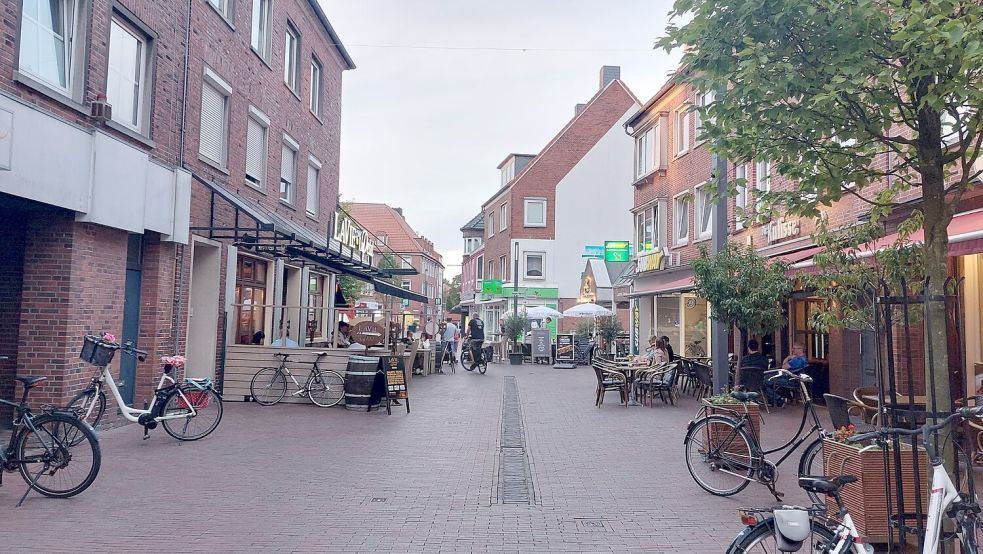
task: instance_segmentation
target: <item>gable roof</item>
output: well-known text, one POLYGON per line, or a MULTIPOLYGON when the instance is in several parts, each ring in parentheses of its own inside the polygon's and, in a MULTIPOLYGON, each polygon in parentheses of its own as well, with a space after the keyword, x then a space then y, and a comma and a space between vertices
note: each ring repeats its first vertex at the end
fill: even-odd
POLYGON ((484 224, 484 211, 480 212, 460 229, 461 231, 472 230, 483 231, 485 227, 484 224))
POLYGON ((430 255, 439 262, 442 257, 436 252, 429 252, 424 243, 424 239, 411 227, 397 209, 382 203, 352 203, 347 208, 348 213, 360 224, 369 231, 379 237, 384 235, 386 239, 386 246, 397 253, 403 253, 418 252, 430 255))

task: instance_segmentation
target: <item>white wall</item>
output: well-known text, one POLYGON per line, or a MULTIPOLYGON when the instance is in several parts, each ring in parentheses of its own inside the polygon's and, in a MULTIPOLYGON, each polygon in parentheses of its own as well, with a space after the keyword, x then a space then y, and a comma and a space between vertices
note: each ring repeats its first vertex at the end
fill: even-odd
POLYGON ((577 298, 581 274, 584 269, 583 247, 587 245, 603 245, 605 240, 632 240, 633 221, 629 211, 633 204, 633 187, 634 140, 624 130, 623 123, 640 108, 636 103, 621 118, 559 183, 556 190, 555 211, 555 235, 557 239, 554 248, 555 262, 551 279, 559 284, 560 298, 577 298))
POLYGON ((7 97, 0 96, 0 169, 0 192, 76 211, 78 220, 138 233, 147 230, 161 232, 166 240, 187 244, 189 236, 190 192, 191 175, 184 170, 166 167, 150 159, 146 152, 98 130, 89 131, 7 97))
MULTIPOLYGON (((509 261, 512 262, 512 256, 515 251, 515 244, 519 243, 519 287, 553 288, 557 287, 557 271, 555 251, 555 241, 546 239, 516 239, 511 242, 509 261), (525 252, 540 252, 545 253, 544 279, 525 279, 525 252)), ((509 274, 514 271, 514 263, 509 269, 509 274)))

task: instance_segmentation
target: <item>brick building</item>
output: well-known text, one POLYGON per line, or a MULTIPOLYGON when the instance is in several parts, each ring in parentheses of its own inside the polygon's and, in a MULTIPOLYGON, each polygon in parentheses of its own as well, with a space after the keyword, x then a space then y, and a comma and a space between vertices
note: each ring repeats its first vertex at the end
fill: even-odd
POLYGON ((480 292, 484 269, 484 213, 480 212, 461 228, 464 243, 461 273, 461 306, 462 316, 469 315, 475 304, 476 294, 480 292))
MULTIPOLYGON (((124 399, 137 402, 150 396, 154 359, 175 352, 174 321, 177 313, 174 298, 176 256, 188 239, 190 173, 182 168, 182 97, 187 3, 177 2, 144 2, 133 0, 46 1, 5 2, 0 63, 0 225, 5 229, 0 276, 0 397, 10 398, 15 391, 14 375, 45 375, 50 379, 35 389, 33 401, 64 405, 95 372, 78 358, 83 334, 106 331, 143 344, 152 354, 138 369, 136 360, 125 356, 120 362, 124 399)), ((9 412, 0 414, 0 426, 9 425, 9 412)))
MULTIPOLYGON (((481 281, 502 281, 502 294, 481 294, 475 302, 493 336, 499 332, 499 320, 509 308, 513 285, 519 287, 521 305, 546 305, 562 310, 577 303, 584 264, 583 254, 585 246, 603 244, 605 240, 628 240, 631 233, 630 222, 624 216, 632 204, 631 191, 610 186, 612 182, 629 180, 633 144, 622 129, 624 123, 641 105, 620 78, 620 68, 605 65, 601 70, 598 90, 587 103, 576 106, 574 116, 537 155, 510 154, 500 165, 501 185, 482 206, 485 236, 483 252, 471 254, 482 258, 481 281), (518 252, 519 276, 513 275, 516 252, 518 252)), ((577 322, 572 320, 561 324, 571 329, 577 322)))
MULTIPOLYGON (((402 209, 379 203, 353 203, 347 207, 350 215, 375 236, 381 250, 376 253, 374 264, 384 268, 382 247, 386 248, 391 262, 400 270, 415 270, 416 274, 397 276, 400 288, 420 294, 427 299, 426 303, 405 298, 399 306, 393 306, 393 313, 403 313, 405 325, 424 323, 429 319, 440 321, 443 315, 443 280, 444 268, 441 255, 435 251, 433 242, 416 232, 407 221, 402 209)), ((377 295, 377 301, 381 302, 385 300, 377 295)))
MULTIPOLYGON (((630 295, 634 314, 633 343, 642 346, 651 335, 667 335, 677 351, 696 355, 709 350, 710 330, 708 305, 694 294, 692 260, 699 255, 699 246, 711 247, 713 206, 704 192, 712 173, 710 152, 698 141, 700 121, 692 106, 713 102, 712 95, 703 95, 671 78, 626 124, 626 130, 635 139, 634 188, 635 266, 630 295)), ((792 343, 803 343, 816 373, 819 388, 847 396, 856 386, 876 384, 876 338, 872 332, 833 330, 824 335, 810 326, 809 315, 821 301, 799 286, 787 302, 788 328, 760 338, 766 354, 780 360, 790 352, 792 343)), ((794 183, 776 172, 773 164, 765 160, 754 160, 744 163, 728 163, 728 180, 744 179, 736 197, 728 198, 728 234, 731 241, 753 246, 760 254, 789 261, 792 275, 813 270, 812 256, 820 250, 814 242, 815 220, 778 214, 769 219, 754 216, 757 192, 764 190, 794 190, 794 183)), ((983 197, 977 192, 967 195, 949 228, 952 275, 965 279, 962 309, 966 343, 965 371, 968 389, 977 390, 983 380, 983 294, 983 241, 983 197)), ((833 227, 850 225, 868 212, 863 201, 847 194, 842 200, 822 210, 833 227)), ((744 336, 735 341, 732 333, 730 350, 737 354, 742 348, 744 336)), ((917 200, 916 191, 908 191, 901 201, 917 200)), ((921 337, 913 336, 912 348, 920 349, 921 337)), ((914 362, 912 374, 920 376, 919 362, 914 362)), ((910 210, 900 209, 895 224, 910 210)), ((885 155, 875 163, 886 165, 890 162, 885 155)), ((923 353, 912 351, 912 358, 919 361, 923 353)), ((881 243, 893 242, 894 237, 889 235, 881 243)))

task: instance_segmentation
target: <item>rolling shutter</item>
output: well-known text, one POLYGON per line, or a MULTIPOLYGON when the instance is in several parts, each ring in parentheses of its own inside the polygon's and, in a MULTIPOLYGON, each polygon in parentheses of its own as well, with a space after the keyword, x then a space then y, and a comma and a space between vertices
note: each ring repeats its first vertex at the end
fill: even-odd
POLYGON ((257 186, 262 186, 265 180, 266 143, 266 129, 257 121, 253 118, 249 116, 247 126, 246 171, 247 180, 257 186))
POLYGON ((199 153, 210 160, 225 166, 225 144, 226 131, 225 127, 226 119, 226 105, 227 97, 206 81, 202 86, 200 137, 199 153))
POLYGON ((281 156, 281 183, 280 198, 286 202, 293 203, 294 194, 293 193, 293 186, 295 177, 295 164, 296 152, 283 142, 281 156))
POLYGON ((307 209, 308 213, 317 216, 319 211, 319 169, 312 164, 308 166, 307 193, 307 209))

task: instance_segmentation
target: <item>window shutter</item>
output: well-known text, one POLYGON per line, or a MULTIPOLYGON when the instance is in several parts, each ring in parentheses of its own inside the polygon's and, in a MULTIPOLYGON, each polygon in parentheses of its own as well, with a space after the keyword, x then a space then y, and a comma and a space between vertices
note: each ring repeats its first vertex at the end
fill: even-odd
POLYGON ((266 129, 256 120, 250 117, 247 121, 246 175, 254 184, 261 185, 265 182, 266 138, 266 129))
POLYGON ((317 215, 319 208, 319 169, 313 165, 308 165, 307 190, 307 211, 313 215, 317 215))
POLYGON ((200 139, 199 153, 210 160, 225 166, 225 127, 226 97, 208 82, 204 82, 202 88, 200 139))
POLYGON ((295 152, 287 145, 283 143, 282 148, 281 179, 282 179, 292 184, 294 181, 295 170, 294 172, 295 159, 295 152))

